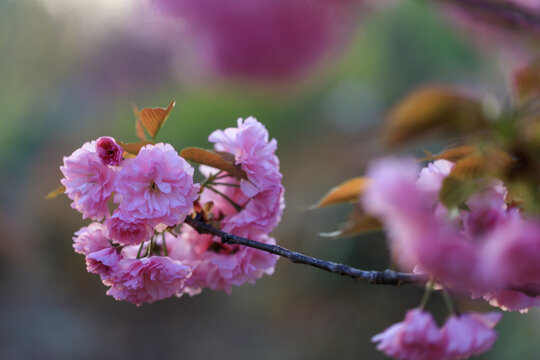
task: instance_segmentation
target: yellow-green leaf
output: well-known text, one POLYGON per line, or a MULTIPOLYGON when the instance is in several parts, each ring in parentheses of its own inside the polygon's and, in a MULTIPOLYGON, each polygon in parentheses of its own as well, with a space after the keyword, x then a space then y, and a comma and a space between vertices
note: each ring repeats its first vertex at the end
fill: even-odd
POLYGON ((464 204, 472 194, 476 191, 477 187, 477 183, 468 179, 460 179, 450 176, 445 178, 442 184, 441 190, 439 192, 439 199, 443 205, 450 209, 457 208, 464 204))
POLYGON ((153 144, 153 142, 147 141, 143 141, 135 143, 125 143, 118 141, 117 140, 118 145, 120 145, 126 153, 137 155, 141 149, 143 147, 150 144, 153 144))
POLYGON ((467 96, 455 89, 441 86, 427 86, 414 92, 401 101, 390 113, 385 129, 385 138, 388 143, 394 145, 425 135, 437 130, 442 130, 463 133, 484 127, 487 122, 484 116, 481 103, 477 100, 467 96))
MULTIPOLYGON (((143 108, 139 113, 138 121, 140 121, 151 137, 154 140, 158 132, 168 117, 175 105, 175 101, 173 99, 166 108, 157 107, 153 108, 143 108)), ((136 129, 139 137, 140 131, 136 129)))
POLYGON ((429 161, 443 159, 450 161, 455 162, 478 151, 477 147, 469 145, 460 146, 448 149, 439 154, 432 154, 426 150, 425 151, 427 156, 422 160, 429 161))
POLYGON ((235 164, 235 159, 232 154, 199 148, 197 147, 190 147, 183 149, 180 153, 180 155, 187 160, 201 164, 210 166, 227 172, 234 177, 239 178, 247 179, 246 173, 242 170, 240 166, 235 164))
POLYGON ((60 185, 60 186, 53 190, 48 193, 45 197, 46 200, 52 199, 58 196, 59 195, 64 193, 66 189, 64 185, 60 185))
POLYGON ((365 177, 357 177, 352 179, 351 179, 344 182, 330 190, 316 205, 312 206, 312 208, 319 208, 325 206, 337 204, 342 203, 352 202, 353 203, 358 202, 360 196, 365 190, 369 183, 369 179, 365 177))

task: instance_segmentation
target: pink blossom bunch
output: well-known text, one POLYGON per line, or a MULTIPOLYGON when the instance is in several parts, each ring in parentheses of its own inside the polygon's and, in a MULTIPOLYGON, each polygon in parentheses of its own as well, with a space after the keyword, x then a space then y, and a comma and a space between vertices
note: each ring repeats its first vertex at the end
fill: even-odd
POLYGON ((185 281, 191 274, 191 268, 157 251, 163 244, 152 249, 149 242, 155 231, 167 226, 175 226, 183 221, 198 197, 199 185, 193 183, 193 168, 168 144, 145 145, 135 158, 123 159, 123 149, 109 136, 85 144, 64 160, 62 184, 66 187, 65 193, 73 200, 72 206, 86 216, 96 220, 105 219, 104 223, 95 222, 77 232, 73 242, 75 251, 85 256, 88 271, 100 275, 103 283, 110 287, 108 294, 119 300, 125 300, 138 305, 147 302, 151 302, 182 293, 185 281), (111 216, 108 205, 113 194, 118 207, 111 216))
POLYGON ((254 118, 238 119, 238 127, 212 133, 209 138, 215 145, 215 150, 232 156, 236 165, 246 174, 244 179, 239 179, 226 172, 204 166, 200 169, 208 178, 203 188, 193 182, 193 168, 168 144, 147 145, 141 148, 137 156, 124 159, 122 148, 111 137, 103 137, 84 146, 65 160, 62 169, 65 177, 62 181, 68 195, 74 199, 74 207, 87 216, 105 218, 103 223, 95 222, 77 232, 74 241, 75 251, 85 256, 88 271, 100 275, 102 282, 110 288, 107 293, 116 299, 128 301, 137 305, 187 293, 193 295, 206 288, 231 292, 232 286, 252 283, 263 275, 273 273, 277 256, 251 248, 225 244, 218 238, 201 234, 187 226, 177 227, 194 208, 200 212, 200 205, 211 205, 205 213, 214 225, 225 231, 268 244, 275 244, 275 240, 268 235, 279 222, 284 206, 282 176, 279 170, 279 161, 275 154, 277 144, 274 139, 270 140, 266 128, 254 118), (111 215, 108 205, 117 207, 111 215))
POLYGON ((403 321, 393 325, 381 333, 374 336, 371 341, 378 343, 377 349, 389 356, 402 360, 455 360, 468 358, 490 350, 496 339, 497 334, 493 329, 503 316, 499 313, 489 313, 485 314, 471 313, 450 316, 446 321, 443 327, 439 328, 430 314, 419 309, 413 309, 408 311, 403 321))
POLYGON ((364 204, 367 210, 381 219, 387 228, 392 252, 402 268, 428 274, 447 288, 458 291, 471 291, 474 297, 482 296, 493 305, 506 310, 525 312, 531 306, 539 305, 540 297, 530 297, 528 293, 540 290, 540 268, 537 263, 540 258, 540 224, 533 220, 523 218, 517 209, 506 205, 506 189, 500 181, 494 179, 467 200, 463 209, 448 209, 439 202, 437 196, 443 181, 453 167, 453 163, 439 159, 421 170, 414 159, 386 158, 373 163, 367 172, 372 182, 364 196, 364 204))
MULTIPOLYGON (((247 174, 247 179, 238 180, 226 173, 219 175, 216 184, 205 186, 199 200, 201 205, 212 203, 213 207, 210 214, 223 231, 273 245, 276 241, 268 235, 279 222, 284 208, 284 191, 281 181, 282 176, 279 170, 279 161, 275 154, 277 146, 275 139, 269 140, 268 133, 264 126, 253 117, 238 120, 237 127, 214 131, 208 139, 215 144, 215 150, 233 155, 236 163, 247 174), (232 205, 231 201, 240 206, 240 212, 232 205)), ((247 283, 252 283, 264 274, 272 274, 277 260, 277 256, 250 248, 233 245, 222 244, 220 240, 209 235, 202 235, 194 231, 184 230, 175 241, 174 235, 166 234, 167 244, 172 244, 170 253, 173 258, 177 258, 193 267, 193 275, 186 283, 189 294, 198 293, 202 288, 219 289, 230 293, 233 285, 237 286, 247 283)), ((220 174, 218 170, 202 166, 201 170, 205 175, 220 174)))

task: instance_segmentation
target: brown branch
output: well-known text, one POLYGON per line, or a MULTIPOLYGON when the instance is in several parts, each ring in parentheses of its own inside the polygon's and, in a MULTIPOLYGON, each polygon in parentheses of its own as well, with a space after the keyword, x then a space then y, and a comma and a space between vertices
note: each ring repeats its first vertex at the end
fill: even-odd
POLYGON ((424 284, 428 280, 426 276, 409 273, 396 272, 388 269, 384 271, 362 270, 351 267, 341 264, 323 260, 308 256, 285 248, 280 246, 263 243, 227 233, 204 222, 200 217, 196 218, 192 218, 188 216, 184 222, 188 224, 201 234, 210 234, 221 238, 222 243, 242 245, 275 254, 288 259, 294 263, 309 265, 326 271, 355 279, 357 281, 366 281, 372 284, 392 285, 396 286, 406 284, 424 284))
POLYGON ((510 30, 526 33, 533 33, 537 36, 540 35, 540 12, 534 10, 506 0, 434 0, 437 2, 449 3, 462 8, 477 19, 481 19, 492 24, 506 27, 510 30))

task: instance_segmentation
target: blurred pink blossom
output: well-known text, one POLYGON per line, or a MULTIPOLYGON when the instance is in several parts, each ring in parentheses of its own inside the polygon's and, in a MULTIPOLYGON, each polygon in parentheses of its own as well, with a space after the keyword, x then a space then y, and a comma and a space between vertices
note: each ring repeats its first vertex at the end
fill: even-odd
POLYGON ((447 343, 446 348, 446 356, 443 358, 448 360, 457 359, 464 359, 484 353, 491 349, 497 337, 497 333, 493 329, 503 316, 500 313, 492 312, 483 314, 479 313, 469 313, 450 316, 442 329, 443 335, 446 339, 447 343))
POLYGON ((276 80, 300 76, 304 74, 322 60, 339 50, 354 27, 354 21, 357 16, 357 8, 362 0, 253 0, 249 1, 235 0, 154 0, 155 4, 163 13, 186 23, 191 30, 196 47, 212 68, 219 73, 250 79, 276 80))
POLYGON ((501 309, 507 311, 515 311, 523 313, 527 313, 529 308, 534 307, 540 306, 540 296, 529 296, 519 291, 507 290, 498 290, 484 294, 483 298, 493 306, 501 309))
POLYGON ((136 158, 125 161, 118 175, 118 184, 116 191, 115 202, 119 203, 119 209, 127 218, 150 221, 154 226, 163 223, 169 226, 173 226, 183 221, 193 205, 193 201, 197 199, 199 187, 193 183, 193 168, 182 158, 178 154, 172 146, 168 144, 159 143, 155 145, 148 145, 142 148, 136 158))
POLYGON ((524 311, 528 306, 536 304, 536 300, 527 295, 527 288, 540 288, 540 267, 536 261, 540 256, 540 225, 522 218, 518 210, 506 205, 506 189, 500 180, 492 180, 466 200, 467 209, 449 211, 438 201, 437 194, 444 178, 450 171, 452 164, 446 161, 439 160, 421 170, 414 159, 385 158, 373 163, 368 169, 367 174, 372 181, 364 196, 364 205, 367 210, 380 218, 387 227, 391 250, 401 266, 407 269, 414 267, 430 275, 452 290, 471 291, 476 298, 485 294, 487 302, 505 309, 524 311), (509 294, 501 290, 514 290, 509 294))
POLYGON ((407 312, 404 320, 389 327, 383 332, 376 335, 372 338, 372 342, 378 343, 376 349, 387 355, 397 359, 408 360, 422 360, 445 359, 447 342, 443 332, 438 327, 430 313, 425 312, 419 309, 412 309, 407 312))
POLYGON ((90 218, 93 220, 99 220, 110 215, 108 210, 107 203, 116 185, 116 174, 114 170, 103 163, 96 151, 96 140, 85 144, 74 152, 68 157, 63 157, 64 165, 59 168, 64 176, 61 182, 66 188, 65 193, 73 201, 71 207, 80 212, 84 218, 90 218))
POLYGON ((418 309, 412 309, 407 312, 404 321, 393 325, 381 333, 374 336, 371 341, 378 343, 377 349, 387 355, 397 359, 406 360, 453 360, 466 359, 490 350, 498 335, 493 329, 503 315, 496 313, 489 313, 485 314, 471 313, 450 316, 440 330, 436 324, 431 314, 418 309))

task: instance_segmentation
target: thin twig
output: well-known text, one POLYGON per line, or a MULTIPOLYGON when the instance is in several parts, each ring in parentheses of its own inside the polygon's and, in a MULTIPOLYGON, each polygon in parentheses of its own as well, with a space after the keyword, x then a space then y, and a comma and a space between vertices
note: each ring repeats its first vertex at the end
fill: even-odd
POLYGON ((540 34, 540 14, 539 12, 524 6, 504 0, 495 1, 493 0, 433 0, 436 2, 450 3, 460 7, 469 12, 477 18, 481 18, 496 25, 503 26, 510 30, 526 33, 540 34))
POLYGON ((312 257, 284 248, 280 246, 263 243, 227 233, 212 226, 204 222, 199 219, 195 219, 188 216, 184 221, 198 232, 212 235, 220 237, 223 243, 242 245, 275 254, 288 259, 292 262, 311 266, 337 274, 355 279, 357 281, 366 281, 372 284, 395 285, 399 285, 416 283, 421 284, 425 283, 429 280, 426 276, 409 273, 396 272, 391 270, 377 271, 361 270, 341 264, 323 260, 312 257))

